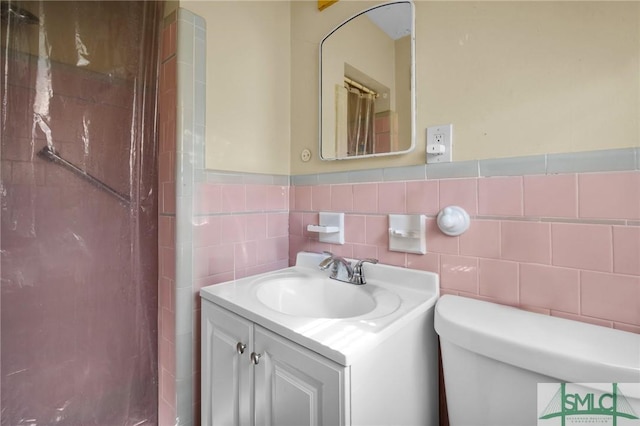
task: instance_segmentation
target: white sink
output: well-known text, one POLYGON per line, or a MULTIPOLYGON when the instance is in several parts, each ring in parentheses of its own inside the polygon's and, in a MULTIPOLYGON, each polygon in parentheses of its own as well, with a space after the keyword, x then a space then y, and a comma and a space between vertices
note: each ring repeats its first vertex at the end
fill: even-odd
POLYGON ((428 311, 432 311, 439 294, 438 274, 381 264, 364 264, 363 269, 367 284, 357 285, 329 279, 329 271, 321 271, 318 266, 327 255, 303 252, 298 254, 296 266, 206 287, 200 290, 202 298, 212 302, 343 365, 347 365, 358 357, 363 356, 382 341, 400 330, 414 318, 428 311))
POLYGON ((315 276, 298 272, 289 271, 269 275, 256 280, 256 295, 258 300, 269 308, 287 315, 315 318, 349 318, 358 317, 376 311, 378 316, 387 314, 398 308, 400 301, 399 297, 394 293, 374 285, 356 285, 333 280, 327 277, 315 276))

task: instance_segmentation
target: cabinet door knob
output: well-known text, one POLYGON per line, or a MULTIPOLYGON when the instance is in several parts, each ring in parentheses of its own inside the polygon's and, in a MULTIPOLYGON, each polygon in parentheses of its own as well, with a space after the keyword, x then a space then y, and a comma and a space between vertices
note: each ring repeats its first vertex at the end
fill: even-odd
POLYGON ((236 350, 239 355, 242 355, 244 352, 246 348, 246 344, 244 344, 240 342, 238 342, 236 346, 236 350))
POLYGON ((254 352, 252 352, 251 355, 251 362, 255 365, 259 364, 259 361, 262 355, 254 352))

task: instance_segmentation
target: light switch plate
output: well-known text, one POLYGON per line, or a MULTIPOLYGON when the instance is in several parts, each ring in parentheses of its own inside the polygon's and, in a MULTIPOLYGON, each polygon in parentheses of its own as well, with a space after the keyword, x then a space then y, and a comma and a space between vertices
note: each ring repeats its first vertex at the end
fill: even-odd
POLYGON ((452 161, 452 124, 447 124, 445 125, 432 126, 427 128, 426 143, 426 160, 427 164, 450 162, 452 161))

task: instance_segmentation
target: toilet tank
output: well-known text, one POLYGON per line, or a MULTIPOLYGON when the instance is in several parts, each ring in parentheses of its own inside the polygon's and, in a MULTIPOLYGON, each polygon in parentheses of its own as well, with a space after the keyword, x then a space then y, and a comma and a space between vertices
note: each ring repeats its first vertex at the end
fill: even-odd
MULTIPOLYGON (((434 327, 440 338, 449 419, 452 426, 537 425, 540 410, 537 402, 538 383, 640 383, 640 335, 579 322, 533 313, 510 307, 458 296, 446 295, 440 298, 436 306, 434 327)), ((637 402, 638 394, 626 395, 637 402)))

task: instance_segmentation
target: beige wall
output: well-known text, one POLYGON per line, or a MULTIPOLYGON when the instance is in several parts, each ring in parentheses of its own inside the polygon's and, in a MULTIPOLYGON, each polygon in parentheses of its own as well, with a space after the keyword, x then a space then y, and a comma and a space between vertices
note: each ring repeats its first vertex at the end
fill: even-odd
POLYGON ((291 174, 300 174, 424 163, 425 128, 430 125, 454 123, 454 161, 640 146, 640 2, 438 2, 416 1, 417 135, 415 152, 402 156, 377 159, 322 162, 317 157, 318 133, 317 67, 318 41, 330 30, 357 10, 369 6, 370 2, 342 0, 322 12, 318 12, 313 1, 294 1, 291 5, 292 81, 291 174), (310 163, 302 163, 298 154, 307 147, 314 155, 310 163))
POLYGON ((638 2, 555 2, 521 3, 495 3, 426 4, 427 8, 421 8, 420 19, 423 28, 431 28, 425 45, 421 45, 419 59, 421 90, 418 103, 426 124, 453 122, 457 148, 453 158, 459 160, 579 151, 638 146, 639 138, 638 130, 640 89, 639 47, 640 43, 638 2), (447 25, 438 27, 439 17, 446 19, 447 25), (429 57, 443 57, 445 61, 428 61, 429 57))
POLYGON ((446 2, 416 1, 417 110, 416 151, 396 157, 324 162, 318 159, 318 42, 331 29, 361 9, 383 2, 342 0, 319 13, 316 0, 288 2, 270 1, 184 1, 180 4, 207 19, 207 167, 212 169, 281 174, 300 174, 419 164, 424 164, 425 128, 431 125, 454 123, 454 161, 640 146, 640 2, 446 2), (306 147, 312 151, 312 161, 303 164, 299 155, 306 147))
POLYGON ((290 170, 290 129, 291 125, 290 86, 291 59, 290 42, 290 7, 288 2, 267 1, 181 1, 181 6, 203 17, 207 24, 207 56, 206 167, 210 169, 288 175, 290 170))

